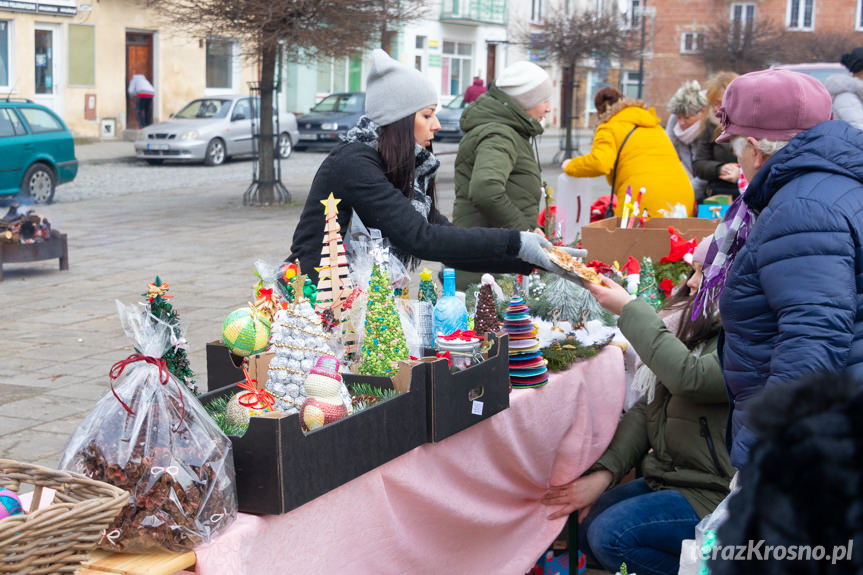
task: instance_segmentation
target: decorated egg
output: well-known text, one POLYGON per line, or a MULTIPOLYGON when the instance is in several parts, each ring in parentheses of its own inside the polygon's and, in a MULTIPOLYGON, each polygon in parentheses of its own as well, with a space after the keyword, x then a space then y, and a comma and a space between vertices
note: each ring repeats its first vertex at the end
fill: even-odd
POLYGON ((13 491, 6 489, 2 489, 0 492, 0 520, 13 515, 23 514, 24 510, 21 502, 17 494, 13 491))

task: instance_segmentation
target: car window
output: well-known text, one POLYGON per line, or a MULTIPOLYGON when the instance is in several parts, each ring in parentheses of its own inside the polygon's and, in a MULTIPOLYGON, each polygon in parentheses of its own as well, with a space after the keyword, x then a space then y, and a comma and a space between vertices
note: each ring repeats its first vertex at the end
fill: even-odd
POLYGON ((12 109, 5 108, 0 110, 0 137, 7 137, 26 134, 26 132, 18 116, 12 109))
POLYGON ((444 107, 452 109, 459 109, 464 107, 463 96, 462 95, 454 97, 452 101, 445 105, 444 107))
POLYGON ((226 117, 232 100, 220 99, 200 99, 192 101, 173 117, 175 118, 186 119, 215 118, 222 118, 226 117))
POLYGON ((362 94, 337 94, 328 96, 311 109, 312 111, 319 112, 332 112, 361 113, 364 111, 364 98, 362 94))
POLYGON ((238 101, 236 105, 232 114, 232 119, 251 119, 251 114, 250 103, 248 98, 245 98, 238 101))
POLYGON ((31 133, 35 134, 60 131, 64 130, 63 125, 50 113, 42 109, 23 107, 19 109, 30 129, 31 133))

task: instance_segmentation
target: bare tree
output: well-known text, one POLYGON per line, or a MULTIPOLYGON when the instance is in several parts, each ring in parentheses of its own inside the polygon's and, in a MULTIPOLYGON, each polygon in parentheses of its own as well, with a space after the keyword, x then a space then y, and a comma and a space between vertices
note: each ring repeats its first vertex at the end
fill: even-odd
POLYGON ((703 34, 700 57, 710 73, 720 70, 730 70, 741 74, 756 70, 765 69, 779 56, 781 32, 779 28, 771 19, 762 19, 743 24, 738 21, 719 19, 718 23, 707 28, 703 34))
POLYGON ((636 40, 632 30, 624 28, 624 22, 619 14, 613 10, 595 11, 591 10, 567 12, 559 7, 548 12, 541 33, 523 28, 515 31, 516 42, 526 45, 533 49, 543 51, 548 59, 560 65, 564 71, 564 83, 567 88, 563 104, 563 118, 566 123, 566 156, 571 158, 573 149, 571 141, 573 113, 573 85, 580 61, 591 56, 599 56, 609 58, 628 58, 637 53, 636 40))
POLYGON ((857 46, 863 44, 862 34, 816 31, 802 33, 789 31, 784 32, 778 42, 778 52, 781 56, 781 63, 838 62, 843 54, 849 52, 857 46))
POLYGON ((422 0, 234 0, 230 2, 215 0, 148 0, 171 22, 197 36, 207 35, 239 38, 252 47, 251 56, 258 61, 260 73, 260 104, 259 177, 258 204, 271 204, 275 198, 273 96, 277 56, 281 49, 294 61, 310 61, 323 57, 344 57, 388 39, 388 31, 420 15, 423 9, 422 0))

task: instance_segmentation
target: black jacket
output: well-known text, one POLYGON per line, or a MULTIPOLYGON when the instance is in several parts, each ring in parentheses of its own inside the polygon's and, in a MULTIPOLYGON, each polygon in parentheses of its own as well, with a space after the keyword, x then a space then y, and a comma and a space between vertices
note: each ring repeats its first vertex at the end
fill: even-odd
POLYGON ((720 167, 727 163, 737 163, 737 158, 732 151, 730 143, 723 143, 719 144, 714 141, 714 136, 715 125, 708 122, 698 139, 693 166, 693 172, 695 176, 707 181, 706 197, 721 194, 727 194, 735 198, 739 195, 739 189, 736 183, 728 182, 719 178, 720 167))
POLYGON ((461 228, 453 226, 445 217, 435 210, 428 216, 432 223, 415 210, 410 201, 386 179, 380 153, 363 143, 340 143, 332 150, 317 172, 293 237, 290 260, 299 260, 302 272, 317 281, 315 267, 319 266, 324 232, 324 205, 320 202, 333 193, 338 200, 338 220, 343 237, 353 209, 367 227, 380 229, 383 236, 399 249, 422 259, 443 262, 448 266, 467 271, 530 273, 531 266, 517 258, 520 245, 519 230, 488 228, 461 228))

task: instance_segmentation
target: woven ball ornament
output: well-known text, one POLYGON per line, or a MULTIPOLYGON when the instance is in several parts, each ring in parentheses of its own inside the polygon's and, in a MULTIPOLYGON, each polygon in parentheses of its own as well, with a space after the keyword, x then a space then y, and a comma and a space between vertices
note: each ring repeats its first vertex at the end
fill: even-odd
POLYGON ((248 307, 234 310, 225 320, 222 329, 222 340, 232 354, 240 356, 249 356, 265 351, 269 345, 270 329, 270 323, 260 314, 248 307))
POLYGON ((13 491, 6 489, 0 490, 0 520, 13 515, 23 514, 24 510, 21 502, 17 494, 13 491))

